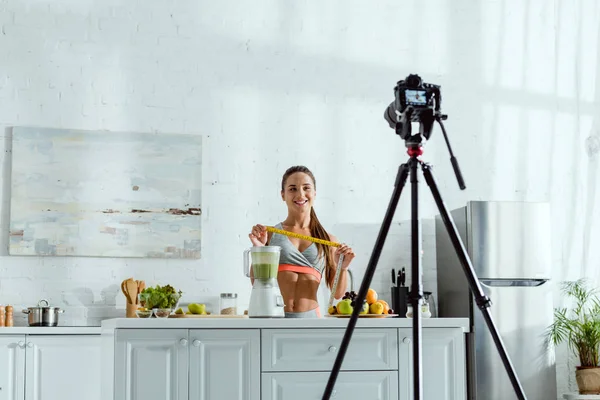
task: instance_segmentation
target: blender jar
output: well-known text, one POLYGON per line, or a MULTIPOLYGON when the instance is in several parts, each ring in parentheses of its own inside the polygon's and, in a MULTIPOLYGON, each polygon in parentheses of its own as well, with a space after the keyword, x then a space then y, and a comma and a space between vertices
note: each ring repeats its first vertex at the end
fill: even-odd
POLYGON ((221 315, 237 315, 237 293, 220 293, 220 300, 219 307, 221 315))
POLYGON ((251 267, 254 279, 262 280, 263 281, 276 280, 278 272, 278 268, 281 248, 278 246, 264 246, 256 247, 257 246, 244 250, 244 273, 246 277, 250 277, 250 269, 251 267))

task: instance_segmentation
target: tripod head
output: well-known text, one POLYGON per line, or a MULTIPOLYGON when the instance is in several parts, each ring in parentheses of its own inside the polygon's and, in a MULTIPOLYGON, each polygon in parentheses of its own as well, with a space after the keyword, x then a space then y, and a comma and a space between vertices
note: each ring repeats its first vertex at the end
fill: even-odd
POLYGON ((450 154, 451 161, 457 181, 461 190, 466 188, 457 160, 453 154, 445 128, 442 122, 447 119, 447 115, 441 113, 441 86, 429 83, 424 83, 418 74, 410 74, 404 80, 398 81, 394 89, 395 100, 389 104, 384 113, 384 117, 387 122, 404 141, 412 158, 416 152, 409 150, 423 147, 423 140, 428 141, 431 135, 434 122, 438 122, 442 130, 444 138, 450 154), (413 135, 412 130, 413 123, 419 123, 419 132, 413 135))

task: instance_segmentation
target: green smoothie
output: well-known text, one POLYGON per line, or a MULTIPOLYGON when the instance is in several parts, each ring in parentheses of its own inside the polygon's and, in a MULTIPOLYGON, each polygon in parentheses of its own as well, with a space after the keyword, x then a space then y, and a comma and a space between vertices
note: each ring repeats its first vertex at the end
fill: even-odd
POLYGON ((254 278, 261 279, 266 279, 277 278, 278 264, 268 263, 258 263, 256 264, 252 264, 253 274, 254 278))

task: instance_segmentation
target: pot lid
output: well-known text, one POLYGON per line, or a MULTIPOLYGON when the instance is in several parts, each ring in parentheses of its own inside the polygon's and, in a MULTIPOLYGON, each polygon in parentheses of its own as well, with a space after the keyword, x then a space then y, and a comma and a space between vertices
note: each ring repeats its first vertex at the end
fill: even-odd
POLYGON ((50 308, 60 308, 58 307, 51 307, 49 306, 49 302, 45 299, 43 299, 38 302, 37 306, 27 307, 30 309, 34 309, 43 308, 41 309, 50 308))

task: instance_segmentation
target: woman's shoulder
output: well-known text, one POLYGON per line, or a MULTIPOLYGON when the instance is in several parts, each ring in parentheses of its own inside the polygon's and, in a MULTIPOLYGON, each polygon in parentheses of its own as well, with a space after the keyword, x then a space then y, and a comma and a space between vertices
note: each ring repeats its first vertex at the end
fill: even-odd
POLYGON ((338 242, 338 238, 333 234, 329 232, 327 232, 327 233, 329 237, 329 241, 336 243, 338 242))
POLYGON ((334 241, 334 242, 338 240, 338 238, 334 234, 329 231, 326 231, 330 241, 334 241))

